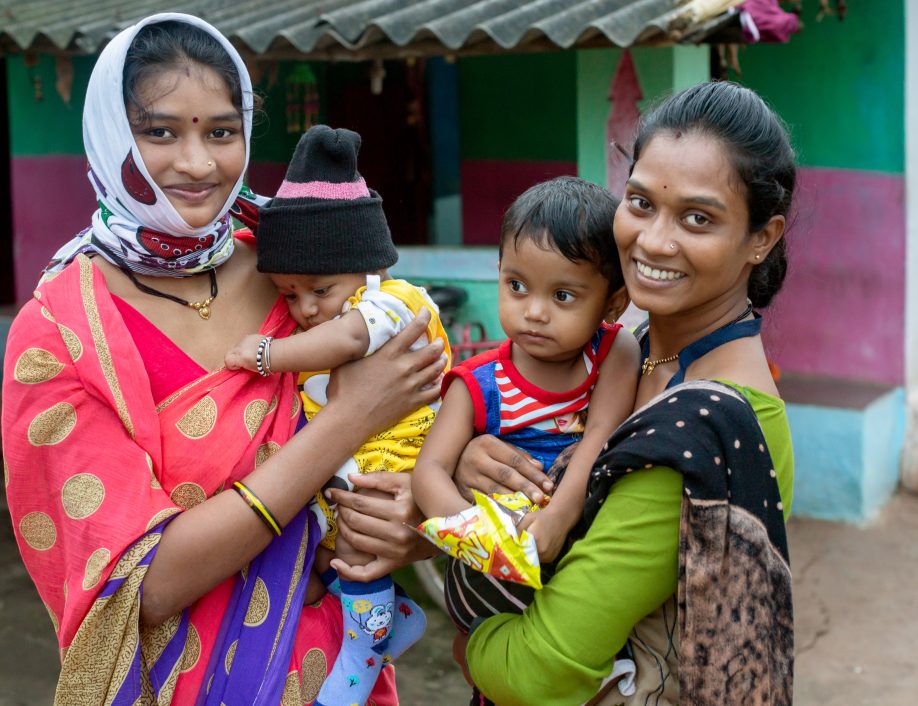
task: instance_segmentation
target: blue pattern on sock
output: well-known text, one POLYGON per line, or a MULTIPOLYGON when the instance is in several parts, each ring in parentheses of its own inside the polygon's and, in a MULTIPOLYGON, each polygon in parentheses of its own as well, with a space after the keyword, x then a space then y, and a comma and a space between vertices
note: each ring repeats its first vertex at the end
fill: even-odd
POLYGON ((367 700, 384 663, 384 654, 388 649, 394 613, 394 585, 389 575, 368 583, 362 583, 340 580, 344 630, 343 642, 331 673, 327 676, 315 703, 331 706, 346 706, 352 704, 364 704, 367 700))

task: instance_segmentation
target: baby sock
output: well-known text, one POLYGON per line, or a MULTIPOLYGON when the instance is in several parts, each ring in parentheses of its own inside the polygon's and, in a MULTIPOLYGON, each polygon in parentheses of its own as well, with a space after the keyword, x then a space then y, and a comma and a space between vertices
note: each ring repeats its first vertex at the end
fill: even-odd
MULTIPOLYGON (((410 598, 399 584, 394 584, 395 600, 395 610, 393 618, 393 623, 388 645, 383 656, 395 661, 412 645, 420 639, 426 628, 426 616, 420 606, 410 598)), ((334 568, 329 568, 320 574, 321 579, 329 592, 337 597, 341 597, 341 587, 338 575, 334 568)))
POLYGON ((316 700, 317 706, 365 705, 383 665, 383 656, 387 651, 394 613, 394 585, 389 575, 368 583, 362 583, 340 580, 344 635, 341 648, 331 672, 326 678, 316 700))

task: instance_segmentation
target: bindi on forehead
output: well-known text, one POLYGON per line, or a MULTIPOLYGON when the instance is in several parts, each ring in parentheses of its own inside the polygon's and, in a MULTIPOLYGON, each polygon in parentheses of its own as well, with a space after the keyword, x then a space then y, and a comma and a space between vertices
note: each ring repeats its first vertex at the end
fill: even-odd
POLYGON ((193 124, 194 123, 198 123, 199 122, 199 118, 196 116, 195 115, 192 119, 193 124))

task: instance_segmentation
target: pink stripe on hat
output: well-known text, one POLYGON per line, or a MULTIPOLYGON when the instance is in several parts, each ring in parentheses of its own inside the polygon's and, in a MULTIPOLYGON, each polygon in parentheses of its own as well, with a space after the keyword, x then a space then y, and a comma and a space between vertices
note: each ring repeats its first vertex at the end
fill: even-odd
POLYGON ((334 200, 347 200, 370 197, 369 190, 362 176, 358 181, 354 182, 335 183, 318 181, 304 182, 291 182, 284 180, 275 198, 316 198, 334 200))

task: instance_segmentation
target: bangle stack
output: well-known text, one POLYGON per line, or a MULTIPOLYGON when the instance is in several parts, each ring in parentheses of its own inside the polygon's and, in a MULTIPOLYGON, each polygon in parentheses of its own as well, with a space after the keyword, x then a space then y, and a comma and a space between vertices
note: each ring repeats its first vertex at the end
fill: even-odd
POLYGON ((272 336, 264 336, 258 344, 255 358, 257 371, 261 376, 266 377, 272 374, 270 363, 270 345, 273 340, 272 336))
POLYGON ((251 490, 240 482, 233 482, 233 488, 244 500, 271 532, 277 536, 281 536, 282 530, 276 519, 270 511, 251 490))

